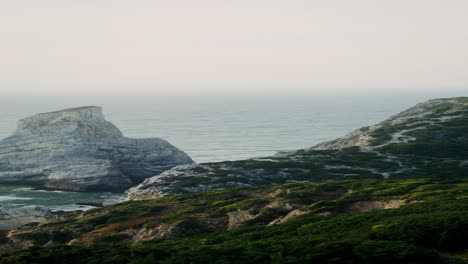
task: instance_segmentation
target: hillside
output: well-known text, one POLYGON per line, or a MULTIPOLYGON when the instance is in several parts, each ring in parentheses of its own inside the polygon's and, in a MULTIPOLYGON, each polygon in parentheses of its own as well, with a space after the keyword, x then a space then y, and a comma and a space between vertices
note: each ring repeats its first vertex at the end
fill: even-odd
POLYGON ((0 263, 301 263, 466 263, 468 259, 468 134, 468 98, 454 98, 433 100, 416 106, 377 125, 358 130, 342 138, 310 148, 260 159, 181 166, 149 179, 130 191, 130 197, 136 200, 82 212, 69 213, 39 224, 30 224, 10 232, 2 239, 0 263))
POLYGON ((129 263, 235 263, 303 263, 307 262, 336 263, 464 263, 462 259, 468 246, 468 179, 437 179, 371 180, 358 180, 328 181, 320 183, 294 183, 268 187, 244 188, 139 201, 132 201, 86 212, 66 215, 55 221, 34 226, 30 225, 10 233, 10 242, 3 247, 17 247, 34 246, 27 250, 2 255, 0 263, 129 263))
POLYGON ((129 199, 138 199, 155 198, 163 196, 239 187, 335 179, 366 178, 395 179, 434 176, 467 177, 468 154, 468 97, 438 99, 419 104, 374 126, 361 128, 342 138, 306 149, 265 158, 179 166, 148 179, 138 186, 129 190, 129 199))

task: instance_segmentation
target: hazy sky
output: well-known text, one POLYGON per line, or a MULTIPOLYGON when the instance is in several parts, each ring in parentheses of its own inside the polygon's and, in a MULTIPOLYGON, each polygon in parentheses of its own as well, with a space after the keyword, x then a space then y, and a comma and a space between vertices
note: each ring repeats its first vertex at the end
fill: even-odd
POLYGON ((365 89, 378 90, 468 89, 468 0, 236 0, 0 0, 0 94, 53 91, 80 92, 104 92, 108 91, 173 93, 184 92, 209 93, 213 92, 288 91, 319 91, 365 89))

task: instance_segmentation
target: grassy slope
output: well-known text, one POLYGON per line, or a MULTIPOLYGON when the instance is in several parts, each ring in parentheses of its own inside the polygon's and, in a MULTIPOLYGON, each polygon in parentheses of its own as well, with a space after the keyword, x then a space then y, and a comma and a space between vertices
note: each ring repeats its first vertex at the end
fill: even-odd
MULTIPOLYGON (((78 246, 34 247, 28 250, 2 255, 0 263, 60 262, 65 263, 146 263, 227 263, 231 262, 286 263, 326 262, 334 263, 461 263, 468 245, 468 180, 413 179, 396 181, 360 180, 334 181, 319 183, 300 183, 258 188, 247 188, 165 198, 157 200, 129 202, 102 209, 96 209, 101 213, 74 221, 66 220, 60 223, 54 223, 57 231, 68 225, 92 223, 96 227, 96 219, 102 219, 101 226, 123 223, 120 228, 114 225, 113 230, 91 244, 78 246), (264 211, 261 217, 244 223, 241 227, 228 231, 211 231, 195 223, 203 223, 204 216, 199 212, 211 212, 210 217, 220 216, 228 210, 252 208, 251 197, 269 193, 280 193, 274 198, 263 198, 267 200, 277 199, 294 204, 306 206, 313 213, 280 225, 264 226, 270 221, 279 216, 282 212, 264 211), (152 215, 158 216, 156 221, 174 224, 189 220, 193 223, 181 237, 143 243, 127 244, 119 238, 118 233, 130 228, 127 222, 152 215), (405 199, 419 202, 407 204, 398 209, 378 210, 360 213, 350 213, 349 206, 358 201, 405 199), (331 216, 324 217, 314 214, 323 211, 334 212, 331 216), (313 197, 319 197, 329 196, 328 201, 317 202, 313 197), (295 190, 290 193, 274 191, 278 190, 295 190), (160 213, 169 208, 169 214, 160 213)), ((153 219, 142 224, 155 224, 153 219)))

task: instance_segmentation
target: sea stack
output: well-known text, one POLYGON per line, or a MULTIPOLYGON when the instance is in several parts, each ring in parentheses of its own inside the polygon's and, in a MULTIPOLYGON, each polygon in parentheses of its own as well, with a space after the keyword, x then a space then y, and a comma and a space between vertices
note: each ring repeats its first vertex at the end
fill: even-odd
POLYGON ((111 123, 105 120, 101 107, 89 106, 41 114, 20 120, 17 129, 11 136, 0 141, 0 184, 18 184, 50 189, 81 191, 123 191, 141 182, 147 178, 153 176, 178 165, 193 163, 189 156, 166 141, 158 138, 134 139, 124 137, 118 128, 111 123))

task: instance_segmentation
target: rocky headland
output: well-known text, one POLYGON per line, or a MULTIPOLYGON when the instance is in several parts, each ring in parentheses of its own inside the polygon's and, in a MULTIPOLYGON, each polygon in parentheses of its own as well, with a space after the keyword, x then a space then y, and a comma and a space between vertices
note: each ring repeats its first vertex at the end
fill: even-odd
POLYGON ((457 98, 436 99, 421 103, 376 125, 359 129, 343 137, 308 148, 264 158, 177 166, 156 176, 147 179, 139 185, 129 189, 129 199, 148 199, 171 195, 176 195, 237 187, 241 187, 324 180, 362 178, 402 178, 414 175, 434 175, 438 171, 450 172, 456 175, 467 175, 467 160, 468 98, 461 97, 457 98))
POLYGON ((119 129, 111 123, 105 120, 101 107, 90 106, 40 114, 20 120, 16 130, 11 136, 0 141, 0 184, 17 184, 50 189, 80 191, 123 191, 141 182, 146 178, 156 175, 177 165, 188 164, 193 162, 189 156, 166 141, 158 138, 134 139, 124 137, 119 129))
POLYGON ((47 208, 39 206, 26 206, 15 208, 4 208, 0 206, 0 231, 4 231, 14 229, 27 224, 37 222, 35 223, 43 222, 54 217, 51 211, 47 208))

